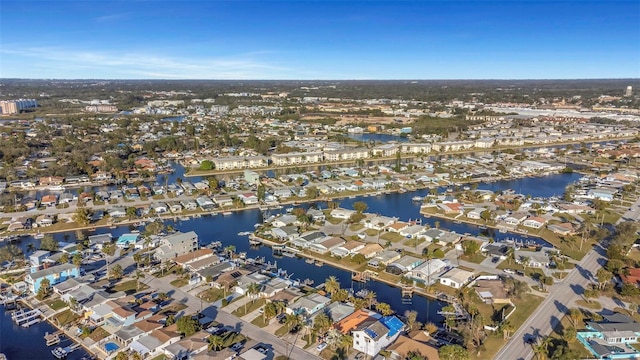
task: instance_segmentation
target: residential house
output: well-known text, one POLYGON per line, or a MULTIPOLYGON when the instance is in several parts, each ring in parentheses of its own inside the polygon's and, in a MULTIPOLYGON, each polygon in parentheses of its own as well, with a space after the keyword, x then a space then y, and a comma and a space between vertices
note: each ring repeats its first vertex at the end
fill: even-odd
POLYGON ((381 245, 377 244, 369 243, 364 246, 361 250, 357 251, 357 253, 362 254, 366 259, 370 259, 381 253, 384 249, 381 245))
POLYGON ((369 266, 376 267, 385 267, 389 264, 401 258, 401 253, 391 250, 385 250, 372 258, 368 263, 369 266))
POLYGON ((54 285, 64 281, 70 278, 76 278, 80 276, 79 267, 72 264, 61 264, 44 269, 32 272, 26 275, 25 282, 27 283, 32 294, 37 294, 44 279, 48 280, 50 285, 54 285))
POLYGON ((357 253, 365 247, 365 243, 357 241, 351 240, 346 243, 331 250, 331 255, 341 257, 350 256, 357 253))
POLYGON ((194 356, 202 352, 207 351, 208 347, 208 338, 210 334, 204 331, 200 331, 164 348, 164 352, 169 358, 177 360, 185 360, 190 359, 194 356))
POLYGON ((216 204, 208 197, 203 195, 196 198, 196 204, 204 211, 209 211, 213 210, 216 206, 216 204))
POLYGON ((301 298, 290 305, 285 309, 288 314, 301 315, 305 315, 310 316, 314 314, 322 309, 332 301, 324 296, 317 293, 313 293, 309 295, 301 298))
POLYGON ((420 354, 428 360, 440 360, 439 356, 438 349, 435 347, 407 336, 402 335, 397 338, 397 340, 386 348, 386 350, 389 354, 389 360, 402 360, 409 359, 410 352, 415 352, 420 354))
POLYGON ((577 338, 582 345, 597 359, 617 360, 618 359, 635 359, 640 358, 640 350, 630 344, 638 343, 640 335, 640 324, 630 317, 619 313, 615 313, 610 315, 603 315, 603 320, 598 322, 592 321, 587 321, 585 330, 579 330, 577 334, 577 338))
POLYGON ((312 251, 317 252, 321 254, 324 254, 333 250, 347 243, 342 238, 336 237, 330 237, 309 245, 309 249, 312 251))
POLYGON ((549 267, 551 261, 548 255, 543 251, 533 251, 519 250, 515 250, 514 253, 516 263, 531 267, 540 268, 544 268, 549 267))
POLYGON ((333 324, 337 323, 345 318, 350 315, 354 313, 355 309, 353 306, 345 303, 336 301, 327 306, 322 312, 327 315, 332 321, 333 324))
POLYGON ((352 332, 353 336, 353 349, 364 353, 368 356, 375 357, 378 353, 396 340, 404 328, 404 324, 395 316, 387 316, 376 320, 374 319, 366 321, 361 324, 352 332))
POLYGON ((381 315, 373 311, 365 309, 358 309, 353 313, 334 323, 333 327, 341 333, 345 335, 350 334, 352 330, 356 329, 360 325, 366 321, 380 319, 381 315))
POLYGON ((44 195, 41 199, 41 205, 46 206, 54 206, 56 205, 58 200, 56 195, 50 194, 46 195, 44 195))
POLYGON ((258 197, 253 193, 241 193, 243 194, 238 194, 237 197, 246 205, 250 205, 257 204, 258 202, 258 197))
POLYGON ((522 225, 528 227, 537 229, 542 227, 546 223, 546 219, 542 217, 530 217, 528 218, 522 222, 522 225))
POLYGON ((413 256, 406 255, 401 257, 401 258, 390 264, 386 267, 385 271, 396 275, 400 275, 412 270, 416 268, 425 261, 424 260, 413 256))
POLYGON ((156 249, 154 256, 161 261, 167 260, 197 250, 199 246, 198 241, 198 235, 193 231, 185 233, 179 232, 169 235, 162 239, 160 247, 156 249))
POLYGON ((521 212, 516 212, 504 218, 504 222, 510 225, 515 226, 519 225, 522 222, 527 219, 528 214, 521 212))
POLYGON ((476 279, 474 289, 477 294, 482 301, 487 304, 496 304, 511 303, 511 301, 508 297, 502 279, 497 276, 481 276, 476 279))
POLYGON ((458 289, 462 288, 465 285, 471 280, 474 274, 472 272, 455 267, 441 275, 439 280, 441 284, 458 289))
POLYGON ((428 283, 434 283, 436 275, 443 271, 448 265, 446 262, 440 259, 431 259, 426 261, 420 265, 411 270, 407 276, 421 282, 428 283))

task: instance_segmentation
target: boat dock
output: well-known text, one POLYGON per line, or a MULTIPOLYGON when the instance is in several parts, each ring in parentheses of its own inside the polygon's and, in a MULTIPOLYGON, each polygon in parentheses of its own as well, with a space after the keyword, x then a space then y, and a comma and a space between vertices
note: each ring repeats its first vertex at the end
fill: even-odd
POLYGON ((60 336, 64 333, 61 331, 57 331, 51 334, 47 333, 45 333, 44 338, 47 346, 52 346, 57 344, 61 342, 60 336))
POLYGON ((15 312, 12 316, 13 321, 18 325, 20 325, 23 327, 28 327, 32 325, 41 321, 40 317, 42 314, 41 310, 36 309, 34 310, 22 310, 15 312))

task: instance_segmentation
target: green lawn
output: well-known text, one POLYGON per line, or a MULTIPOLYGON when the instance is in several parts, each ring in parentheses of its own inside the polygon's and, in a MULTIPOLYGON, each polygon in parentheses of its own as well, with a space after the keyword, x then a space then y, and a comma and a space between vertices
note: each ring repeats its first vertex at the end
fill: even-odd
MULTIPOLYGON (((554 328, 550 336, 553 339, 552 342, 555 345, 560 344, 565 341, 562 338, 564 330, 573 326, 570 320, 566 315, 561 320, 559 324, 554 328)), ((579 359, 591 358, 592 354, 583 346, 579 342, 577 339, 573 339, 573 341, 568 341, 567 344, 569 348, 575 351, 580 355, 579 359)))
POLYGON ((128 296, 136 292, 140 290, 143 290, 148 288, 148 286, 140 282, 140 286, 139 290, 137 288, 137 281, 135 280, 127 280, 129 281, 124 281, 119 283, 112 288, 113 292, 121 291, 125 292, 128 296))
POLYGON ((75 314, 69 309, 68 309, 54 316, 55 321, 61 326, 65 326, 70 324, 74 322, 75 321, 80 319, 80 316, 79 316, 75 314))
POLYGON ((262 299, 258 299, 253 302, 249 302, 246 306, 246 313, 245 311, 245 307, 244 305, 239 307, 239 308, 232 312, 232 314, 238 317, 241 317, 258 309, 264 305, 266 301, 264 300, 266 299, 260 298, 262 299))
POLYGON ((390 232, 383 232, 385 233, 381 234, 380 239, 382 239, 386 241, 397 242, 398 242, 404 239, 404 237, 398 233, 390 232))
POLYGON ((94 341, 99 341, 105 338, 110 335, 108 332, 101 327, 97 327, 99 328, 94 329, 88 337, 94 341))
POLYGON ((52 310, 56 311, 60 309, 64 308, 68 306, 63 300, 59 299, 54 299, 56 300, 51 300, 46 302, 46 303, 52 310))
POLYGON ((481 254, 477 253, 476 254, 472 254, 471 256, 466 255, 462 255, 461 254, 460 259, 474 263, 479 264, 487 258, 481 254))
POLYGON ((180 278, 175 280, 174 280, 170 282, 171 285, 179 288, 184 286, 188 284, 188 280, 186 279, 180 278))
POLYGON ((269 325, 270 320, 264 321, 264 317, 263 316, 259 316, 250 322, 253 324, 257 326, 262 328, 267 326, 268 325, 269 325))
MULTIPOLYGON (((526 294, 523 299, 515 301, 516 309, 514 313, 509 317, 509 321, 513 324, 514 328, 518 329, 540 304, 543 300, 543 298, 530 294, 526 294)), ((495 334, 489 334, 484 345, 485 350, 480 352, 479 355, 472 351, 471 359, 481 360, 486 359, 492 359, 494 356, 506 342, 501 335, 495 334)), ((481 314, 483 310, 479 307, 481 314)))
POLYGON ((580 299, 581 300, 576 300, 576 305, 580 306, 581 307, 590 309, 595 310, 599 310, 603 308, 601 304, 598 301, 592 300, 590 302, 580 299))
POLYGON ((350 230, 355 232, 360 230, 365 226, 359 223, 356 223, 349 226, 349 230, 350 230))
POLYGON ((211 303, 215 302, 223 298, 224 296, 224 291, 225 290, 212 287, 198 294, 198 297, 202 298, 205 301, 211 303))

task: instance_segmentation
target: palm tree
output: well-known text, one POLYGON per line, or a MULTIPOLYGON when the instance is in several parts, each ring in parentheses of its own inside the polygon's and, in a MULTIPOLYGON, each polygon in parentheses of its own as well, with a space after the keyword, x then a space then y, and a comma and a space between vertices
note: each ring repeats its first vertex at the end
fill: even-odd
POLYGON ((223 349, 225 340, 222 336, 218 335, 210 335, 208 339, 209 345, 208 343, 208 348, 209 350, 218 351, 223 349))
POLYGON ((107 243, 103 245, 101 249, 102 253, 105 255, 106 267, 106 272, 108 275, 109 271, 109 256, 113 256, 115 253, 115 246, 111 243, 107 243))
POLYGON ((34 252, 36 249, 35 245, 33 243, 29 243, 26 247, 26 250, 29 252, 34 252))
POLYGON ((332 320, 326 314, 322 313, 318 315, 314 318, 313 324, 314 328, 319 332, 317 333, 323 334, 330 328, 332 324, 332 320))
POLYGON ((276 306, 274 302, 269 302, 264 306, 263 313, 263 322, 266 323, 268 319, 270 319, 276 316, 277 316, 277 311, 276 306))
POLYGON ((145 278, 145 273, 140 270, 136 270, 134 276, 134 277, 136 280, 136 290, 140 291, 140 279, 145 278))
POLYGON ((300 324, 300 319, 298 315, 291 314, 287 314, 285 318, 284 322, 287 326, 288 331, 291 331, 292 328, 300 324))
MULTIPOLYGON (((257 283, 252 283, 248 284, 246 292, 249 297, 251 298, 252 304, 255 303, 255 300, 257 296, 260 292, 261 288, 257 283)), ((245 313, 246 311, 246 302, 245 304, 245 313)))
POLYGON ((340 283, 335 276, 330 276, 325 282, 325 289, 328 293, 332 295, 337 291, 340 289, 340 283))
POLYGON ((116 264, 116 265, 112 267, 109 274, 111 278, 118 279, 122 278, 123 274, 123 270, 122 266, 119 265, 121 264, 116 264))
POLYGON ((512 332, 515 331, 515 327, 507 320, 505 320, 500 326, 503 336, 503 339, 509 339, 512 332))
POLYGON ((568 315, 574 327, 578 327, 579 322, 581 322, 583 318, 583 314, 581 310, 577 308, 572 308, 568 310, 568 315))
POLYGON ((366 301, 368 309, 369 308, 371 308, 371 306, 377 302, 377 295, 376 293, 372 291, 368 291, 365 295, 364 298, 366 301))
POLYGON ((342 335, 337 329, 333 328, 327 332, 327 335, 325 341, 329 346, 332 350, 335 350, 340 343, 341 343, 342 335))
POLYGON ((386 316, 393 314, 393 310, 391 308, 389 304, 382 302, 375 304, 376 311, 380 313, 381 315, 386 316))
POLYGON ((229 245, 224 248, 225 255, 226 253, 229 258, 232 258, 233 253, 235 253, 236 249, 237 248, 233 245, 229 245))

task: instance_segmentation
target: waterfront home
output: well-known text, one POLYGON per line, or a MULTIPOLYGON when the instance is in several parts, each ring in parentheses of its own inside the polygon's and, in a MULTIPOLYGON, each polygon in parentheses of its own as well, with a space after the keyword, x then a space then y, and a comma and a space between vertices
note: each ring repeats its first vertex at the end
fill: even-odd
POLYGON ((184 189, 176 184, 168 184, 167 187, 167 191, 168 193, 172 193, 178 196, 182 195, 184 193, 184 189))
POLYGON ((346 243, 342 238, 336 237, 329 237, 316 242, 309 245, 309 250, 322 254, 329 252, 346 243))
POLYGON ((342 245, 330 250, 332 255, 340 257, 350 256, 355 254, 359 251, 365 247, 365 243, 357 241, 351 240, 342 245))
POLYGON ((511 303, 511 300, 508 298, 506 289, 505 289, 503 280, 498 276, 493 275, 491 276, 480 276, 475 280, 475 284, 473 288, 481 300, 486 304, 496 304, 511 303))
POLYGON ((509 249, 506 245, 497 243, 488 243, 481 248, 481 252, 486 256, 491 257, 497 257, 503 260, 506 259, 509 249))
POLYGON ((286 187, 284 188, 277 188, 273 190, 273 196, 274 196, 279 199, 285 199, 290 197, 294 195, 293 194, 291 188, 286 187))
POLYGON ((351 210, 340 208, 335 209, 331 210, 330 215, 331 217, 339 219, 343 219, 345 220, 350 218, 355 212, 355 210, 351 210))
MULTIPOLYGON (((437 348, 429 345, 425 342, 419 341, 420 337, 416 336, 417 340, 408 336, 400 335, 394 343, 388 346, 386 350, 389 354, 388 360, 400 360, 409 359, 410 352, 418 353, 425 358, 429 360, 440 360, 437 348)), ((417 332, 412 332, 411 335, 417 332)), ((431 340, 429 336, 429 340, 431 340)))
POLYGON ((587 198, 591 199, 595 199, 605 201, 612 201, 614 196, 617 192, 618 191, 608 189, 600 188, 597 188, 593 189, 589 189, 589 191, 587 191, 587 198))
POLYGON ((456 267, 450 270, 439 276, 439 280, 441 284, 458 289, 462 288, 465 285, 471 280, 474 274, 473 272, 467 271, 456 267))
POLYGON ((385 250, 372 258, 368 263, 368 265, 374 267, 378 267, 382 266, 385 267, 389 264, 401 258, 401 253, 391 250, 385 250))
POLYGON ((149 334, 142 337, 136 341, 132 342, 129 348, 147 358, 151 358, 164 353, 164 348, 180 340, 180 335, 177 331, 177 325, 173 323, 173 325, 163 328, 156 329, 149 334))
POLYGON ((50 251, 41 250, 37 250, 30 254, 29 257, 29 263, 31 268, 39 269, 43 264, 45 259, 46 259, 51 255, 50 251))
POLYGON ((435 276, 444 270, 448 265, 446 262, 440 259, 431 259, 424 262, 420 265, 410 270, 406 276, 420 282, 424 282, 425 284, 430 285, 435 282, 435 276))
POLYGON ((230 206, 234 205, 233 204, 233 199, 231 195, 217 195, 213 197, 213 200, 218 207, 222 208, 230 206))
POLYGON ((207 350, 208 346, 208 338, 210 334, 204 331, 200 331, 164 348, 164 354, 172 359, 181 360, 189 359, 198 354, 207 350))
POLYGON ((155 203, 149 206, 156 214, 163 214, 168 212, 169 211, 169 207, 164 203, 160 202, 159 203, 155 203))
POLYGON ((206 248, 202 248, 176 257, 172 259, 175 264, 183 268, 192 271, 196 271, 208 267, 208 266, 217 264, 219 260, 218 256, 214 254, 212 249, 206 248), (204 263, 200 261, 205 260, 204 263))
POLYGON ((139 234, 129 233, 120 236, 116 242, 116 246, 119 248, 127 248, 131 245, 135 244, 138 240, 139 234))
MULTIPOLYGON (((253 272, 241 276, 236 279, 237 283, 234 289, 235 292, 241 295, 247 295, 247 290, 250 284, 255 284, 262 285, 266 283, 270 280, 270 277, 258 272, 253 272)), ((255 294, 262 298, 264 296, 261 294, 255 294)))
POLYGON ((386 316, 378 320, 374 319, 365 321, 352 331, 353 341, 353 348, 358 351, 362 352, 369 356, 373 357, 390 344, 394 342, 404 328, 404 324, 396 316, 386 316))
POLYGON ((53 215, 42 214, 37 217, 34 226, 43 227, 45 227, 53 225, 53 221, 54 219, 53 215))
POLYGON ((407 238, 415 238, 422 237, 422 234, 426 231, 426 227, 425 227, 421 225, 411 225, 399 231, 399 234, 406 237, 407 238))
POLYGON ((580 343, 597 359, 629 359, 640 358, 640 351, 630 344, 637 343, 640 336, 640 324, 630 317, 619 313, 615 313, 610 315, 603 315, 603 320, 598 322, 592 321, 586 321, 586 330, 579 330, 576 336, 580 343))
POLYGON ((362 254, 366 259, 370 259, 381 253, 384 249, 381 245, 377 244, 370 243, 368 244, 367 244, 360 250, 356 253, 362 254))
POLYGON ((275 227, 270 230, 272 236, 282 241, 290 241, 294 239, 299 235, 297 226, 283 226, 281 227, 275 227))
POLYGON ((204 211, 208 211, 213 210, 216 206, 216 204, 208 197, 203 195, 198 197, 195 200, 197 205, 204 211))
POLYGON ((532 216, 523 221, 522 224, 523 226, 537 229, 542 227, 546 223, 546 219, 542 217, 534 217, 532 216))
POLYGON ((403 153, 422 154, 427 154, 431 151, 432 147, 432 143, 406 143, 401 145, 401 150, 403 153))
POLYGON ((366 321, 373 319, 377 319, 381 318, 381 315, 373 311, 365 309, 359 309, 339 321, 334 323, 333 327, 340 332, 345 335, 350 334, 352 330, 356 329, 358 326, 366 321))
POLYGON ((379 231, 383 230, 386 227, 392 224, 399 219, 390 217, 382 216, 373 216, 370 218, 366 219, 363 224, 365 228, 374 230, 379 231))
POLYGON ((216 281, 222 274, 235 268, 233 264, 229 262, 222 262, 217 264, 195 271, 195 276, 197 276, 201 279, 197 282, 206 281, 210 282, 212 286, 219 287, 216 281))
POLYGON ((187 211, 193 211, 197 209, 198 205, 195 201, 191 200, 181 200, 179 204, 187 211))
POLYGON ((424 260, 413 256, 406 255, 386 266, 385 271, 392 274, 399 275, 403 274, 414 269, 424 262, 424 260))
POLYGON ((177 213, 181 213, 183 209, 182 205, 179 203, 181 202, 173 201, 172 202, 168 202, 166 205, 168 206, 168 210, 172 213, 176 214, 177 213))
POLYGON ((42 206, 55 206, 57 203, 57 199, 56 195, 50 194, 46 195, 45 195, 42 197, 40 202, 42 206))
POLYGON ((390 232, 399 233, 403 230, 409 227, 409 224, 404 222, 401 222, 397 221, 399 222, 394 222, 394 223, 386 227, 386 230, 390 232))
POLYGON ((314 208, 307 210, 306 214, 310 217, 313 222, 323 222, 327 219, 323 211, 318 209, 312 209, 314 208))
POLYGON ((41 286, 42 280, 47 279, 50 285, 54 285, 64 281, 69 278, 75 277, 76 278, 80 276, 79 267, 72 264, 61 264, 27 274, 24 281, 29 285, 29 289, 32 294, 37 294, 41 286))
POLYGON ((162 239, 160 247, 157 248, 154 254, 155 259, 162 261, 189 253, 189 252, 197 250, 199 246, 198 241, 198 235, 193 231, 191 231, 186 233, 178 232, 167 236, 162 239))
POLYGON ((531 267, 539 268, 543 268, 548 267, 551 261, 549 257, 545 252, 541 251, 533 251, 519 250, 515 250, 514 253, 516 263, 531 267))
POLYGON ((547 228, 553 232, 560 235, 565 235, 563 236, 574 234, 576 233, 576 229, 574 227, 571 223, 561 223, 559 224, 551 224, 547 225, 547 228))
POLYGON ((110 216, 113 218, 120 218, 125 217, 127 216, 126 209, 122 207, 114 207, 108 210, 109 217, 110 216))
POLYGON ((291 225, 295 223, 298 223, 297 218, 295 215, 287 214, 282 214, 274 219, 271 223, 272 226, 278 228, 287 226, 291 225))
POLYGON ((248 192, 250 193, 242 193, 237 195, 238 199, 239 199, 246 205, 253 205, 258 203, 258 198, 255 193, 248 192))
POLYGON ((470 219, 477 219, 475 220, 481 219, 481 214, 487 209, 483 208, 474 208, 467 212, 466 217, 470 219))
POLYGON ((461 213, 464 209, 464 205, 460 203, 454 202, 449 202, 445 203, 441 203, 437 204, 437 207, 445 213, 448 214, 452 214, 461 213))
POLYGON ((334 324, 342 320, 348 316, 354 313, 355 309, 354 306, 350 305, 346 303, 336 301, 327 306, 322 312, 327 315, 332 321, 334 324))
POLYGON ((126 346, 137 340, 145 334, 141 329, 133 325, 126 325, 128 326, 123 326, 113 334, 114 337, 117 341, 126 346))
POLYGON ((102 234, 92 235, 87 238, 90 247, 101 250, 103 246, 104 245, 112 242, 112 234, 110 233, 104 233, 106 234, 102 234))
POLYGON ((293 303, 287 306, 285 310, 287 314, 299 315, 303 315, 310 316, 323 309, 323 308, 332 301, 330 299, 324 296, 317 293, 313 293, 309 295, 301 298, 300 298, 293 303))
POLYGON ((522 212, 515 212, 510 215, 504 218, 504 222, 510 225, 515 226, 519 225, 522 222, 527 219, 528 215, 526 213, 522 212))
POLYGON ((52 286, 53 292, 61 296, 79 288, 85 283, 79 281, 74 278, 69 278, 64 281, 59 283, 52 286))

